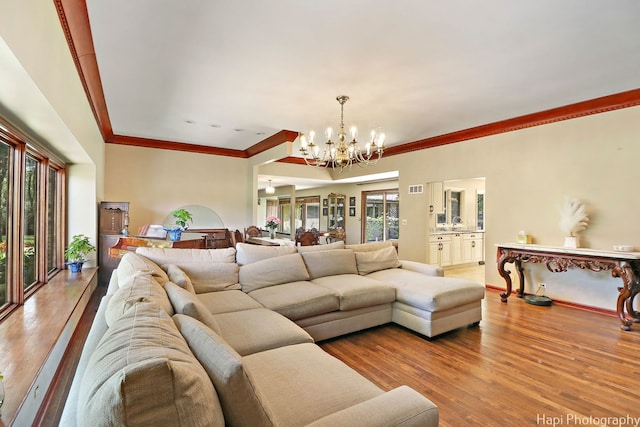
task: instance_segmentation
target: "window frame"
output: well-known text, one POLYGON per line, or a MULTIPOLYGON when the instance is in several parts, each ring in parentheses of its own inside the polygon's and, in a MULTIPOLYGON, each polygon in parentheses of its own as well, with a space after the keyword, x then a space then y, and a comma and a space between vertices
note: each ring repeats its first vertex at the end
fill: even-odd
POLYGON ((42 145, 34 141, 0 117, 0 142, 9 146, 9 174, 7 194, 7 229, 6 244, 7 250, 6 285, 6 299, 0 302, 0 320, 4 319, 16 308, 43 286, 64 267, 64 250, 66 231, 66 164, 42 145), (24 271, 25 264, 24 255, 25 243, 24 239, 25 229, 25 181, 27 156, 37 162, 38 179, 35 198, 36 206, 35 224, 36 242, 34 276, 34 281, 25 288, 24 271), (55 193, 50 192, 51 181, 49 173, 53 171, 55 193), (54 256, 49 259, 49 247, 53 248, 54 256), (52 226, 49 219, 50 214, 55 216, 52 226), (50 246, 51 238, 55 239, 50 246))

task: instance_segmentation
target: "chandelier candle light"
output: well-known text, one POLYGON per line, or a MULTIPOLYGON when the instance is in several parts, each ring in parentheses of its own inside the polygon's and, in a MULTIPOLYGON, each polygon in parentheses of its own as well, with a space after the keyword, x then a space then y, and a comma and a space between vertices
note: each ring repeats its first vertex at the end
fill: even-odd
POLYGON ((320 154, 320 148, 314 141, 315 135, 315 131, 310 131, 308 137, 301 133, 300 140, 300 151, 307 165, 319 167, 326 167, 330 165, 333 168, 339 168, 341 172, 344 168, 349 167, 354 163, 361 167, 375 164, 383 156, 385 135, 382 131, 373 129, 370 134, 371 140, 366 144, 364 150, 360 147, 357 141, 357 127, 351 127, 350 132, 351 141, 348 142, 346 133, 344 129, 344 105, 349 98, 347 95, 341 95, 336 98, 341 107, 340 126, 337 136, 337 142, 332 141, 333 134, 333 130, 330 126, 325 132, 327 140, 324 151, 320 154))

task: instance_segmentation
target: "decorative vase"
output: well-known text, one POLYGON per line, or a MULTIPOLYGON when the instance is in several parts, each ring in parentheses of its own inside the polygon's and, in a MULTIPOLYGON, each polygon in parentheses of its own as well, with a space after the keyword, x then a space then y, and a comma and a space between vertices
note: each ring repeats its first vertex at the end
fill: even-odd
POLYGON ((578 236, 566 236, 565 239, 564 243, 564 247, 568 248, 572 248, 574 249, 579 247, 579 241, 578 236))
POLYGON ((70 271, 73 273, 80 273, 82 270, 82 266, 85 261, 83 260, 84 261, 80 261, 66 262, 67 265, 69 265, 70 271))
POLYGON ((181 237, 182 230, 180 229, 166 229, 167 233, 168 232, 170 240, 173 242, 178 241, 180 241, 181 237))
POLYGON ((275 229, 271 228, 273 229, 270 229, 270 237, 271 239, 275 239, 276 237, 276 233, 275 229))

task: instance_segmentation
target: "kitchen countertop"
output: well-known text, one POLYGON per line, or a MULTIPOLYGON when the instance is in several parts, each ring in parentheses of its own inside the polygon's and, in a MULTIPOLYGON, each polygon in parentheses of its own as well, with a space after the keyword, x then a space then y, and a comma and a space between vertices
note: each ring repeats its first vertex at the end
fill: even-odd
POLYGON ((482 233, 486 232, 483 230, 441 230, 437 231, 431 231, 430 234, 433 235, 440 235, 459 234, 470 234, 474 233, 475 234, 482 233))

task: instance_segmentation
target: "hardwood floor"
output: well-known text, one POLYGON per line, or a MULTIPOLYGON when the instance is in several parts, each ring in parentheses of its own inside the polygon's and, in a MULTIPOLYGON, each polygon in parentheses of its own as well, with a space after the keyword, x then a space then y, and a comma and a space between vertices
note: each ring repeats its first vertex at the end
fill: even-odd
MULTIPOLYGON (((430 340, 397 325, 388 325, 319 343, 324 350, 342 360, 386 391, 406 383, 439 405, 441 426, 509 426, 556 425, 637 425, 626 417, 640 418, 640 324, 628 332, 621 331, 616 317, 561 306, 541 307, 528 305, 522 300, 514 297, 506 304, 501 303, 498 292, 487 291, 483 306, 483 319, 479 327, 461 329, 430 340), (606 421, 602 417, 614 417, 606 421)), ((54 403, 44 415, 42 425, 57 425, 62 405, 54 403)), ((476 268, 466 271, 446 271, 447 276, 480 277, 481 272, 476 268)), ((65 387, 59 387, 54 396, 57 401, 64 402, 65 387)))
POLYGON ((483 306, 483 319, 479 327, 461 329, 430 340, 397 325, 388 325, 320 343, 324 350, 340 359, 385 390, 406 384, 422 393, 440 408, 440 426, 507 426, 554 425, 617 425, 627 419, 626 425, 640 425, 640 325, 634 325, 632 332, 621 331, 616 317, 560 306, 543 307, 528 305, 521 299, 511 297, 507 304, 501 303, 498 291, 487 291, 483 306))

